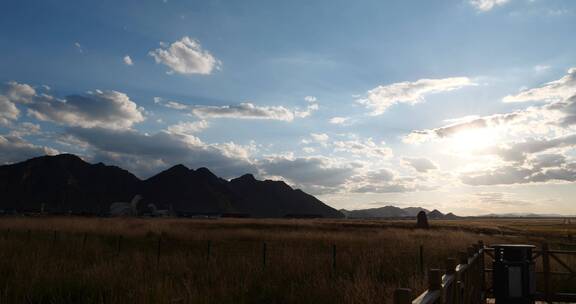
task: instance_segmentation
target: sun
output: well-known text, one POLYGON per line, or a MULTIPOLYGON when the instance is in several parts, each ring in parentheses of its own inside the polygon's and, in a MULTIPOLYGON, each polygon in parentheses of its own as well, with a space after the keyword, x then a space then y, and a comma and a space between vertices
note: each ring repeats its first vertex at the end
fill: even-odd
POLYGON ((497 145, 500 139, 500 132, 495 128, 485 128, 481 129, 468 129, 458 133, 452 136, 449 140, 449 148, 455 152, 462 153, 474 153, 480 152, 489 148, 497 145))

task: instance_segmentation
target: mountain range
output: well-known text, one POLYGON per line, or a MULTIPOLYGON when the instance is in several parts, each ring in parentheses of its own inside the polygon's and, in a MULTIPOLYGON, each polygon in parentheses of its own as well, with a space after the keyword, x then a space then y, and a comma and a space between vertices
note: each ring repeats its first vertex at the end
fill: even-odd
POLYGON ((339 210, 344 214, 346 218, 412 218, 417 216, 420 211, 424 211, 430 219, 456 219, 460 218, 452 213, 444 214, 436 209, 430 211, 426 209, 419 207, 413 207, 401 208, 393 206, 385 206, 383 207, 366 209, 354 210, 349 210, 343 209, 339 210))
POLYGON ((72 154, 61 154, 54 156, 42 156, 18 163, 0 166, 0 210, 7 212, 38 212, 104 215, 109 213, 110 207, 114 202, 130 202, 137 194, 143 198, 137 205, 138 213, 142 213, 153 204, 154 208, 170 210, 174 213, 180 215, 211 214, 234 214, 255 217, 282 217, 291 216, 341 218, 344 214, 299 189, 293 189, 283 181, 257 180, 251 173, 229 181, 218 177, 206 168, 190 169, 182 165, 177 165, 147 179, 142 180, 126 170, 101 163, 91 164, 72 154))

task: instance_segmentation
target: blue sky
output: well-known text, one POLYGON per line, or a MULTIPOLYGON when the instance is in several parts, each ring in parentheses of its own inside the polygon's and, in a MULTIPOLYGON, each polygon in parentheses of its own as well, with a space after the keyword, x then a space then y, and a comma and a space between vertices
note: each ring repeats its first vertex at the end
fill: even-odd
POLYGON ((313 194, 336 208, 365 208, 392 204, 400 206, 418 205, 464 214, 500 212, 527 212, 576 214, 576 208, 569 197, 575 195, 576 168, 573 118, 576 89, 576 39, 576 3, 566 0, 342 1, 3 1, 0 13, 0 163, 12 163, 37 155, 67 152, 79 154, 87 160, 119 165, 144 178, 180 162, 192 168, 206 166, 227 179, 249 172, 263 178, 282 179, 313 194))

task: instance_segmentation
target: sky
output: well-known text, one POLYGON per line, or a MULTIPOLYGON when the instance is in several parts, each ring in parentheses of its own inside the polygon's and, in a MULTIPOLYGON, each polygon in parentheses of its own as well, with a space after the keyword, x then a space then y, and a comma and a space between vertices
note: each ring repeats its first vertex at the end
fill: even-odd
POLYGON ((508 213, 576 214, 576 38, 576 1, 566 0, 524 0, 352 1, 330 0, 308 1, 140 0, 129 1, 5 0, 0 5, 0 164, 8 164, 47 154, 74 153, 88 161, 120 166, 145 179, 178 163, 194 169, 204 166, 227 180, 250 172, 259 178, 281 180, 314 195, 334 208, 359 209, 393 205, 401 207, 417 206, 465 215, 508 213))

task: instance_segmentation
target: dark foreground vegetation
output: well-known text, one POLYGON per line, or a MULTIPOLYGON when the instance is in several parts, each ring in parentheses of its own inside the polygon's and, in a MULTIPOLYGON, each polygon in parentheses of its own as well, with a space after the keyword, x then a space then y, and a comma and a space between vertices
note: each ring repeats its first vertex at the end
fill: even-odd
MULTIPOLYGON (((488 244, 507 242, 539 243, 543 239, 533 234, 528 236, 493 233, 486 227, 505 226, 504 222, 476 224, 480 230, 469 224, 457 228, 455 223, 432 222, 432 230, 412 230, 413 223, 384 221, 220 219, 216 220, 112 218, 6 218, 0 218, 0 303, 390 303, 392 293, 396 287, 411 287, 415 292, 425 289, 426 279, 420 272, 431 267, 442 267, 446 259, 481 239, 488 244), (420 266, 420 247, 424 261, 420 266)), ((558 235, 556 246, 569 246, 562 235, 558 235)), ((547 235, 547 239, 554 241, 554 236, 547 235)))

